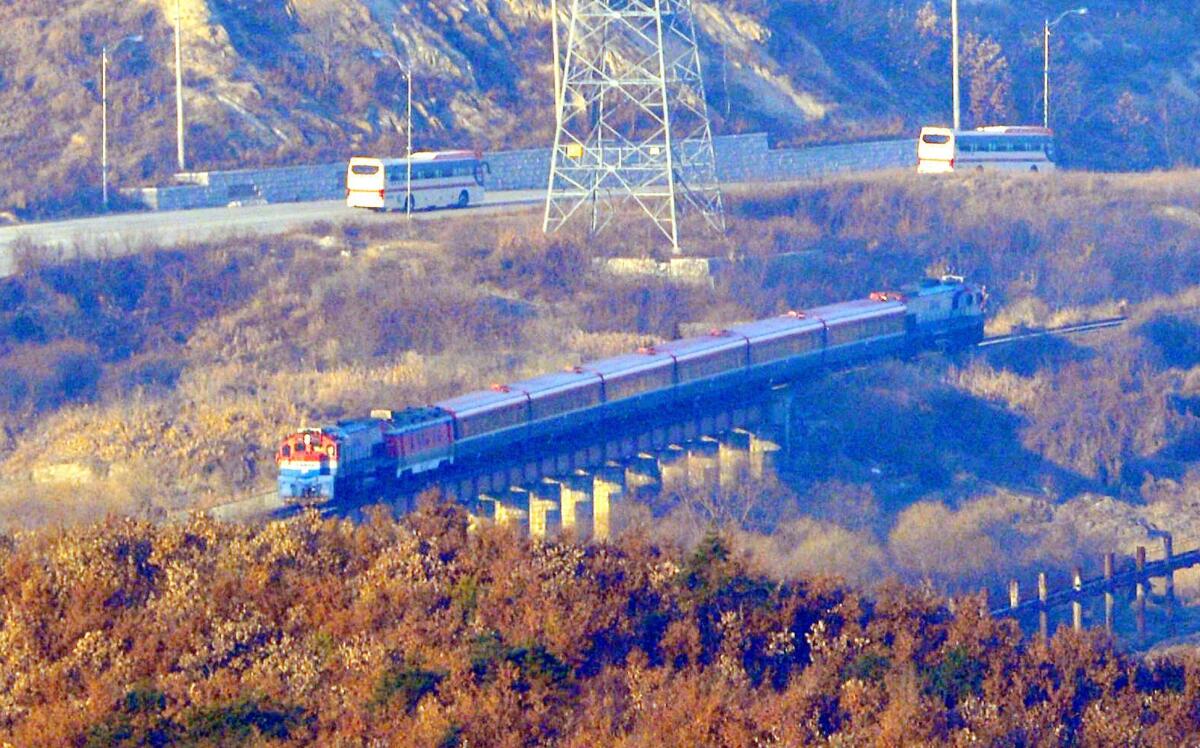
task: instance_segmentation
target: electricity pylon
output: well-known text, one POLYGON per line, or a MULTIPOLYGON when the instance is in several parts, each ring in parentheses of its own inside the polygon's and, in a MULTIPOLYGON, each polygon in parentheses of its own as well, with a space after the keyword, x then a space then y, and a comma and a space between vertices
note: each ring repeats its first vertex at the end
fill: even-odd
POLYGON ((554 232, 583 210, 590 215, 592 233, 599 232, 629 205, 641 209, 669 241, 673 253, 680 253, 679 216, 687 211, 697 213, 710 228, 722 233, 726 225, 718 179, 691 0, 569 0, 564 54, 560 54, 560 15, 554 0, 556 132, 545 208, 544 231, 554 232))

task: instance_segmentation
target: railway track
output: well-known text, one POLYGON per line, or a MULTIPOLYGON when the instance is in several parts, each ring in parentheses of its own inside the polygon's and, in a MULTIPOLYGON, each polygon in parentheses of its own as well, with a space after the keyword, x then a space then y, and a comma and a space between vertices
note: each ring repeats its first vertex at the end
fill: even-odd
POLYGON ((1046 337, 1071 335, 1122 326, 1129 319, 1124 316, 1115 317, 1073 324, 1056 328, 1025 330, 1019 332, 988 338, 978 343, 977 347, 982 348, 1046 337))
MULTIPOLYGON (((276 492, 272 490, 242 498, 204 510, 209 516, 222 521, 251 521, 267 519, 281 519, 296 514, 299 509, 280 500, 276 492)), ((1128 319, 1124 316, 1073 324, 1051 329, 1026 330, 1016 333, 988 338, 976 345, 981 348, 1025 341, 1043 337, 1070 335, 1117 327, 1125 323, 1128 319)), ((176 513, 177 518, 186 517, 189 512, 184 511, 176 513)), ((323 513, 327 513, 331 510, 326 507, 323 513)))

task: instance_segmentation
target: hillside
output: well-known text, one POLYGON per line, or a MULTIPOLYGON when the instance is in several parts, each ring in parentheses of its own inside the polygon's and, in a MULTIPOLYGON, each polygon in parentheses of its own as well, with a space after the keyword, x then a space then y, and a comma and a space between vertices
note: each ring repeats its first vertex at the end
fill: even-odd
MULTIPOLYGON (((645 342, 866 294, 951 267, 989 285, 994 331, 1127 312, 1133 321, 1123 330, 985 355, 891 363, 806 383, 795 426, 803 438, 770 487, 752 486, 717 506, 691 501, 630 510, 629 523, 684 544, 711 521, 726 528, 772 573, 835 572, 857 583, 888 572, 958 590, 1034 571, 1092 564, 1103 550, 1130 552, 1160 531, 1174 532, 1178 549, 1200 546, 1200 440, 1200 319, 1200 195, 1193 172, 1167 175, 968 178, 932 181, 905 174, 844 178, 768 193, 730 195, 730 235, 702 249, 719 257, 735 249, 762 260, 795 251, 791 262, 740 267, 709 288, 581 272, 600 252, 631 255, 645 239, 646 227, 615 227, 602 246, 579 234, 540 235, 537 212, 423 223, 420 236, 407 237, 403 219, 364 226, 318 224, 269 243, 245 239, 56 265, 25 258, 18 276, 0 282, 0 411, 4 451, 0 527, 21 528, 92 521, 112 512, 153 518, 268 488, 276 476, 271 456, 281 434, 302 425, 437 399, 635 348, 645 342)), ((1196 578, 1180 574, 1179 592, 1190 598, 1199 591, 1196 578)))
MULTIPOLYGON (((548 4, 526 0, 383 0, 349 3, 326 0, 186 0, 182 3, 189 166, 211 168, 337 159, 358 151, 402 152, 403 76, 384 52, 413 61, 418 145, 471 144, 483 147, 516 147, 548 143, 552 127, 548 4)), ((776 142, 801 143, 913 134, 920 125, 948 120, 949 41, 946 3, 921 0, 696 0, 709 101, 718 134, 767 130, 776 142)), ((26 217, 94 208, 99 198, 99 52, 130 34, 144 37, 114 53, 111 68, 111 153, 115 180, 125 185, 162 181, 174 171, 174 88, 169 0, 83 1, 64 7, 41 0, 0 7, 0 119, 4 142, 0 163, 8 177, 0 187, 0 206, 26 217)), ((1200 114, 1199 48, 1190 30, 1200 24, 1194 3, 1100 0, 1085 19, 1070 19, 1055 38, 1054 118, 1068 163, 1111 170, 1196 164, 1200 148, 1193 123, 1200 114)), ((1040 23, 1049 3, 963 1, 965 124, 1040 119, 1040 23)))
POLYGON ((1060 633, 1048 642, 1024 640, 1014 624, 978 614, 979 598, 960 599, 956 614, 936 594, 890 585, 869 597, 823 577, 770 580, 713 534, 687 555, 634 537, 615 544, 529 543, 495 528, 470 535, 462 511, 433 504, 398 522, 382 513, 363 523, 321 521, 315 514, 254 529, 197 520, 171 527, 116 520, 81 529, 0 538, 0 741, 16 745, 151 746, 315 745, 466 746, 633 746, 980 745, 1184 746, 1197 735, 1200 667, 1194 651, 1143 659, 1122 652, 1101 635, 1060 633))

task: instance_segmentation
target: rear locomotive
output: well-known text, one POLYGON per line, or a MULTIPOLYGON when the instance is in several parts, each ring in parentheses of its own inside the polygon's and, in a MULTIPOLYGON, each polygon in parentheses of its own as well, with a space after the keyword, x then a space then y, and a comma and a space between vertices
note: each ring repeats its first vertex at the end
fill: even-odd
POLYGON ((978 344, 984 337, 985 310, 988 298, 985 286, 965 281, 961 276, 945 275, 938 279, 926 279, 917 284, 903 287, 899 293, 874 293, 871 298, 880 301, 902 301, 906 308, 906 330, 910 351, 934 348, 939 349, 962 348, 978 344))

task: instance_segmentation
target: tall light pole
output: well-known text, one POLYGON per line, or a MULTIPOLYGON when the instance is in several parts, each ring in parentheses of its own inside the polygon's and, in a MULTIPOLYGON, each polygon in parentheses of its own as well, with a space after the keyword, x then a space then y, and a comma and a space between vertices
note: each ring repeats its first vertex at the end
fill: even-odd
POLYGON ((1052 21, 1045 19, 1044 28, 1044 56, 1043 79, 1043 120, 1045 128, 1049 129, 1049 78, 1050 30, 1069 15, 1086 15, 1088 11, 1086 6, 1065 11, 1052 21))
POLYGON ((412 178, 412 88, 412 76, 411 65, 405 65, 396 54, 379 49, 372 49, 372 55, 377 59, 387 58, 394 62, 405 77, 406 85, 406 196, 405 204, 406 220, 411 222, 413 201, 411 188, 412 178))
MULTIPOLYGON (((101 160, 102 182, 102 200, 103 208, 107 210, 109 202, 108 175, 108 116, 107 73, 109 48, 107 44, 102 46, 101 65, 102 122, 102 139, 101 160)), ((115 53, 124 43, 137 43, 143 40, 142 35, 131 35, 122 39, 115 44, 111 50, 115 53)))
POLYGON ((180 0, 176 0, 175 6, 174 29, 175 56, 176 94, 177 142, 177 164, 179 172, 186 172, 184 133, 185 132, 184 119, 182 85, 181 19, 180 0))
POLYGON ((951 0, 952 46, 952 74, 953 128, 956 132, 961 127, 960 110, 960 83, 959 60, 959 35, 958 12, 958 0, 951 0))

